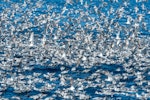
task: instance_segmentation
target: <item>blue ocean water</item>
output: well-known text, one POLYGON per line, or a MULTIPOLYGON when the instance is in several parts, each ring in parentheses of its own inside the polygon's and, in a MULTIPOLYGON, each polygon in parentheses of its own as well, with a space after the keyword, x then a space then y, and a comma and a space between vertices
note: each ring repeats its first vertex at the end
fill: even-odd
MULTIPOLYGON (((55 66, 45 66, 50 63, 51 63, 51 59, 42 65, 40 64, 36 64, 34 57, 24 58, 24 56, 18 53, 18 55, 14 54, 12 59, 17 58, 27 59, 27 62, 32 63, 28 66, 32 69, 30 70, 25 70, 24 67, 28 65, 19 65, 20 67, 17 65, 10 66, 13 70, 8 70, 4 68, 0 68, 1 73, 0 78, 1 83, 0 84, 1 89, 0 92, 0 98, 8 100, 46 100, 53 99, 59 100, 63 99, 74 100, 82 99, 87 100, 92 99, 98 100, 103 99, 114 100, 118 99, 123 100, 150 99, 149 96, 147 96, 150 89, 149 85, 150 77, 149 70, 150 60, 148 57, 149 62, 145 65, 141 63, 138 67, 134 64, 130 66, 125 69, 123 63, 117 63, 113 64, 109 62, 95 65, 89 68, 83 68, 84 65, 70 64, 64 60, 61 65, 56 61, 55 66), (142 79, 136 80, 137 76, 137 72, 141 72, 142 79), (109 81, 109 73, 113 77, 115 81, 109 81), (9 80, 12 78, 15 85, 9 84, 9 80), (61 86, 62 79, 63 76, 66 84, 61 86), (69 90, 73 83, 74 88, 73 90, 69 90), (48 85, 49 84, 52 89, 47 89, 48 85), (73 72, 72 68, 77 68, 73 72), (24 90, 26 87, 31 89, 24 90), (18 90, 22 89, 22 93, 18 90), (132 71, 127 71, 128 68, 132 71), (51 76, 45 76, 49 74, 51 76), (63 66, 64 70, 61 69, 63 66), (29 81, 31 81, 30 86, 29 81), (78 88, 82 88, 81 90, 78 88), (20 92, 16 92, 17 90, 20 92), (143 94, 147 94, 146 96, 143 94)), ((112 6, 115 12, 118 8, 124 6, 124 0, 119 0, 116 3, 115 0, 88 0, 83 2, 85 6, 86 2, 88 6, 87 10, 78 0, 67 0, 72 2, 67 4, 65 0, 42 0, 44 1, 37 0, 26 0, 26 6, 23 6, 25 0, 0 0, 0 13, 7 12, 6 14, 10 23, 17 29, 14 33, 18 37, 20 33, 23 37, 27 32, 33 32, 38 38, 42 38, 45 31, 45 24, 41 24, 40 26, 32 25, 26 28, 22 28, 24 21, 23 19, 28 18, 24 20, 33 24, 39 23, 35 20, 42 16, 52 16, 53 13, 58 14, 58 19, 55 17, 51 19, 55 22, 59 19, 58 26, 62 28, 62 30, 65 29, 65 22, 70 25, 74 27, 78 27, 79 23, 87 33, 93 32, 93 40, 99 34, 96 29, 92 30, 87 29, 84 27, 87 23, 91 25, 91 21, 84 21, 84 17, 78 24, 75 19, 78 19, 81 15, 74 12, 74 11, 80 11, 80 10, 84 12, 89 11, 90 13, 88 16, 101 23, 103 27, 104 32, 109 34, 108 28, 100 17, 102 12, 108 20, 114 19, 114 22, 118 22, 121 27, 125 27, 126 29, 130 29, 131 25, 126 24, 127 20, 127 16, 124 16, 120 18, 116 18, 116 13, 109 15, 108 16, 108 12, 112 6), (59 15, 65 6, 68 10, 63 13, 63 17, 59 17, 59 15), (94 13, 93 8, 94 6, 98 7, 99 15, 94 13), (6 9, 13 9, 14 13, 14 17, 10 18, 12 12, 6 11, 6 9), (39 8, 35 8, 39 5, 36 5, 38 1, 42 3, 39 8), (72 12, 74 13, 69 14, 67 12, 72 12), (16 23, 15 20, 20 20, 16 23), (106 3, 106 6, 102 3, 106 3), (103 8, 102 4, 105 6, 103 8), (14 10, 19 9, 20 10, 14 10)), ((127 0, 128 6, 124 7, 125 15, 130 15, 133 19, 137 19, 138 14, 144 14, 144 20, 141 20, 146 23, 147 29, 142 29, 142 22, 140 23, 140 27, 138 31, 141 34, 137 37, 144 37, 145 41, 150 44, 148 40, 150 35, 150 0, 145 0, 137 2, 134 0, 127 0), (134 7, 138 7, 139 9, 138 13, 133 12, 134 7), (141 8, 141 4, 145 6, 145 10, 141 8)), ((7 22, 3 22, 1 16, 1 34, 4 33, 4 37, 1 36, 1 42, 5 37, 7 35, 7 31, 11 30, 10 26, 7 22), (5 28, 5 23, 7 25, 5 28)), ((64 37, 60 40, 58 38, 57 42, 60 43, 64 41, 65 43, 66 39, 71 39, 71 35, 76 34, 77 29, 71 29, 70 27, 69 31, 65 30, 66 34, 72 34, 64 37)), ((7 39, 2 42, 1 43, 1 50, 0 55, 1 61, 1 66, 4 66, 3 60, 3 56, 7 59, 6 55, 2 54, 7 54, 3 49, 7 45, 3 45, 2 43, 6 43, 7 39)), ((123 40, 127 38, 125 33, 122 31, 120 34, 120 38, 123 40)), ((52 27, 54 29, 52 34, 57 34, 57 25, 52 27)), ((132 57, 126 60, 127 63, 131 61, 135 63, 132 57)), ((112 37, 116 37, 116 33, 111 33, 112 37)), ((147 51, 150 50, 149 47, 145 47, 147 51)), ((132 34, 130 30, 128 35, 132 34)), ((36 40, 37 44, 38 44, 38 39, 36 40)), ((22 51, 23 50, 20 50, 14 52, 22 51)), ((25 39, 21 41, 26 41, 25 39)))

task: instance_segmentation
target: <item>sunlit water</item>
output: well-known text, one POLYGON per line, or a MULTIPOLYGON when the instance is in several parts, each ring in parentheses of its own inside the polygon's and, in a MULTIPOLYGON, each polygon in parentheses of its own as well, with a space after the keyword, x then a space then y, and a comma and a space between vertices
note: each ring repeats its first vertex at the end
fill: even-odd
POLYGON ((0 3, 0 99, 21 100, 47 100, 56 99, 79 100, 77 99, 87 100, 91 99, 98 100, 104 99, 108 100, 117 99, 125 100, 146 99, 150 99, 150 71, 149 73, 150 60, 150 1, 148 0, 89 0, 85 2, 84 0, 65 0, 67 1, 59 0, 56 1, 52 0, 28 0, 24 1, 12 0, 1 0, 0 3))

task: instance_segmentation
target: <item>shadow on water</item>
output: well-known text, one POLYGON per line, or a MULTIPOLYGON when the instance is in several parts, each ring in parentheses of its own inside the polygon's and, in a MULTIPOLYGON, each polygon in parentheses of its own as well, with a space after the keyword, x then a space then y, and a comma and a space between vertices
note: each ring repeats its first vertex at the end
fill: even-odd
POLYGON ((28 72, 34 72, 45 73, 49 72, 50 73, 55 73, 60 72, 60 67, 59 66, 55 66, 51 67, 52 66, 46 66, 36 65, 32 65, 32 70, 30 71, 25 71, 25 73, 28 72))
POLYGON ((44 73, 48 72, 52 73, 57 72, 55 73, 60 72, 60 69, 50 68, 33 68, 32 72, 44 72, 44 73))

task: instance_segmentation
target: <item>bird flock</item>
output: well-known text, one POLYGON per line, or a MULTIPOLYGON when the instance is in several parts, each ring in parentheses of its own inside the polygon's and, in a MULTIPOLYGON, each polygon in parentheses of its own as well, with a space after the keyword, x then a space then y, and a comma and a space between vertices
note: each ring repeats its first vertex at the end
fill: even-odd
POLYGON ((85 100, 94 99, 92 100, 115 99, 148 99, 150 94, 150 73, 149 71, 150 63, 150 0, 132 0, 134 1, 126 0, 90 0, 86 1, 82 0, 68 0, 64 1, 58 0, 57 2, 37 0, 37 1, 32 0, 20 1, 17 2, 9 0, 2 0, 0 3, 1 7, 0 8, 0 98, 3 100, 49 100, 57 99, 78 100, 78 99, 85 100))

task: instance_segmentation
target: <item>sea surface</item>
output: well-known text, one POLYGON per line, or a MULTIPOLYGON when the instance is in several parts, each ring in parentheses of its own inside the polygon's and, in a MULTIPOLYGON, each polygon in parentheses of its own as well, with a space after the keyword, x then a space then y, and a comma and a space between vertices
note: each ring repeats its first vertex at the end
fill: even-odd
POLYGON ((150 100, 150 0, 88 0, 81 2, 82 0, 59 0, 0 0, 0 74, 0 100, 81 100, 150 100), (82 34, 81 30, 84 30, 85 36, 92 33, 92 37, 87 44, 82 39, 76 40, 73 39, 77 33, 82 34), (111 43, 115 45, 112 51, 114 51, 114 58, 108 58, 110 57, 106 52, 108 48, 105 42, 109 44, 111 43), (124 56, 122 52, 122 48, 126 47, 125 40, 134 35, 128 44, 132 46, 127 47, 127 57, 124 56), (79 60, 76 60, 76 51, 83 51, 89 56, 79 58, 79 60), (102 50, 94 49, 93 42, 91 41, 102 42, 102 50), (71 57, 68 53, 69 49, 67 48, 69 39, 76 41, 72 43, 70 52, 74 52, 71 57), (115 41, 118 31, 120 32, 119 36, 120 42, 119 42, 122 47, 116 45, 117 41, 115 41), (47 42, 46 48, 41 46, 41 39, 45 36, 46 37, 42 40, 47 42), (96 54, 102 52, 103 57, 91 56, 92 54, 96 54), (138 48, 138 46, 135 42, 136 40, 140 41, 142 50, 138 48), (127 24, 128 16, 132 17, 131 23, 127 24), (100 33, 96 24, 96 22, 101 24, 100 33), (98 34, 102 34, 102 40, 97 40, 98 34), (105 35, 113 38, 103 41, 105 35), (112 7, 114 11, 111 15, 109 12, 111 7, 112 7), (141 21, 138 20, 138 16, 143 16, 141 21), (91 50, 85 50, 88 44, 91 50), (134 28, 135 23, 138 23, 138 28, 134 28), (110 32, 108 26, 110 25, 113 32, 110 32), (113 23, 118 23, 118 26, 109 21, 113 19, 113 23), (97 7, 99 12, 94 11, 95 7, 97 7), (135 12, 135 7, 137 7, 139 11, 135 12), (119 18, 119 14, 123 13, 123 16, 119 18), (122 6, 124 10, 119 12, 122 6), (33 33, 34 41, 33 41, 31 33, 33 33), (54 50, 60 46, 60 50, 54 50), (51 23, 46 24, 48 19, 51 23), (51 27, 50 29, 45 25, 49 25, 51 27), (131 50, 133 44, 135 49, 131 50), (84 15, 86 17, 79 18, 84 15), (89 23, 89 27, 85 26, 89 23), (143 23, 146 27, 144 29, 143 23), (78 11, 83 13, 79 14, 78 11), (72 49, 72 48, 77 47, 76 49, 72 49), (50 18, 46 17, 50 15, 50 18), (96 27, 93 30, 92 27, 96 27), (83 47, 79 47, 83 44, 83 47), (61 46, 65 44, 65 47, 61 46), (115 50, 119 50, 116 53, 115 50), (52 50, 48 48, 53 48, 52 50), (62 10, 66 8, 66 10, 62 10))

